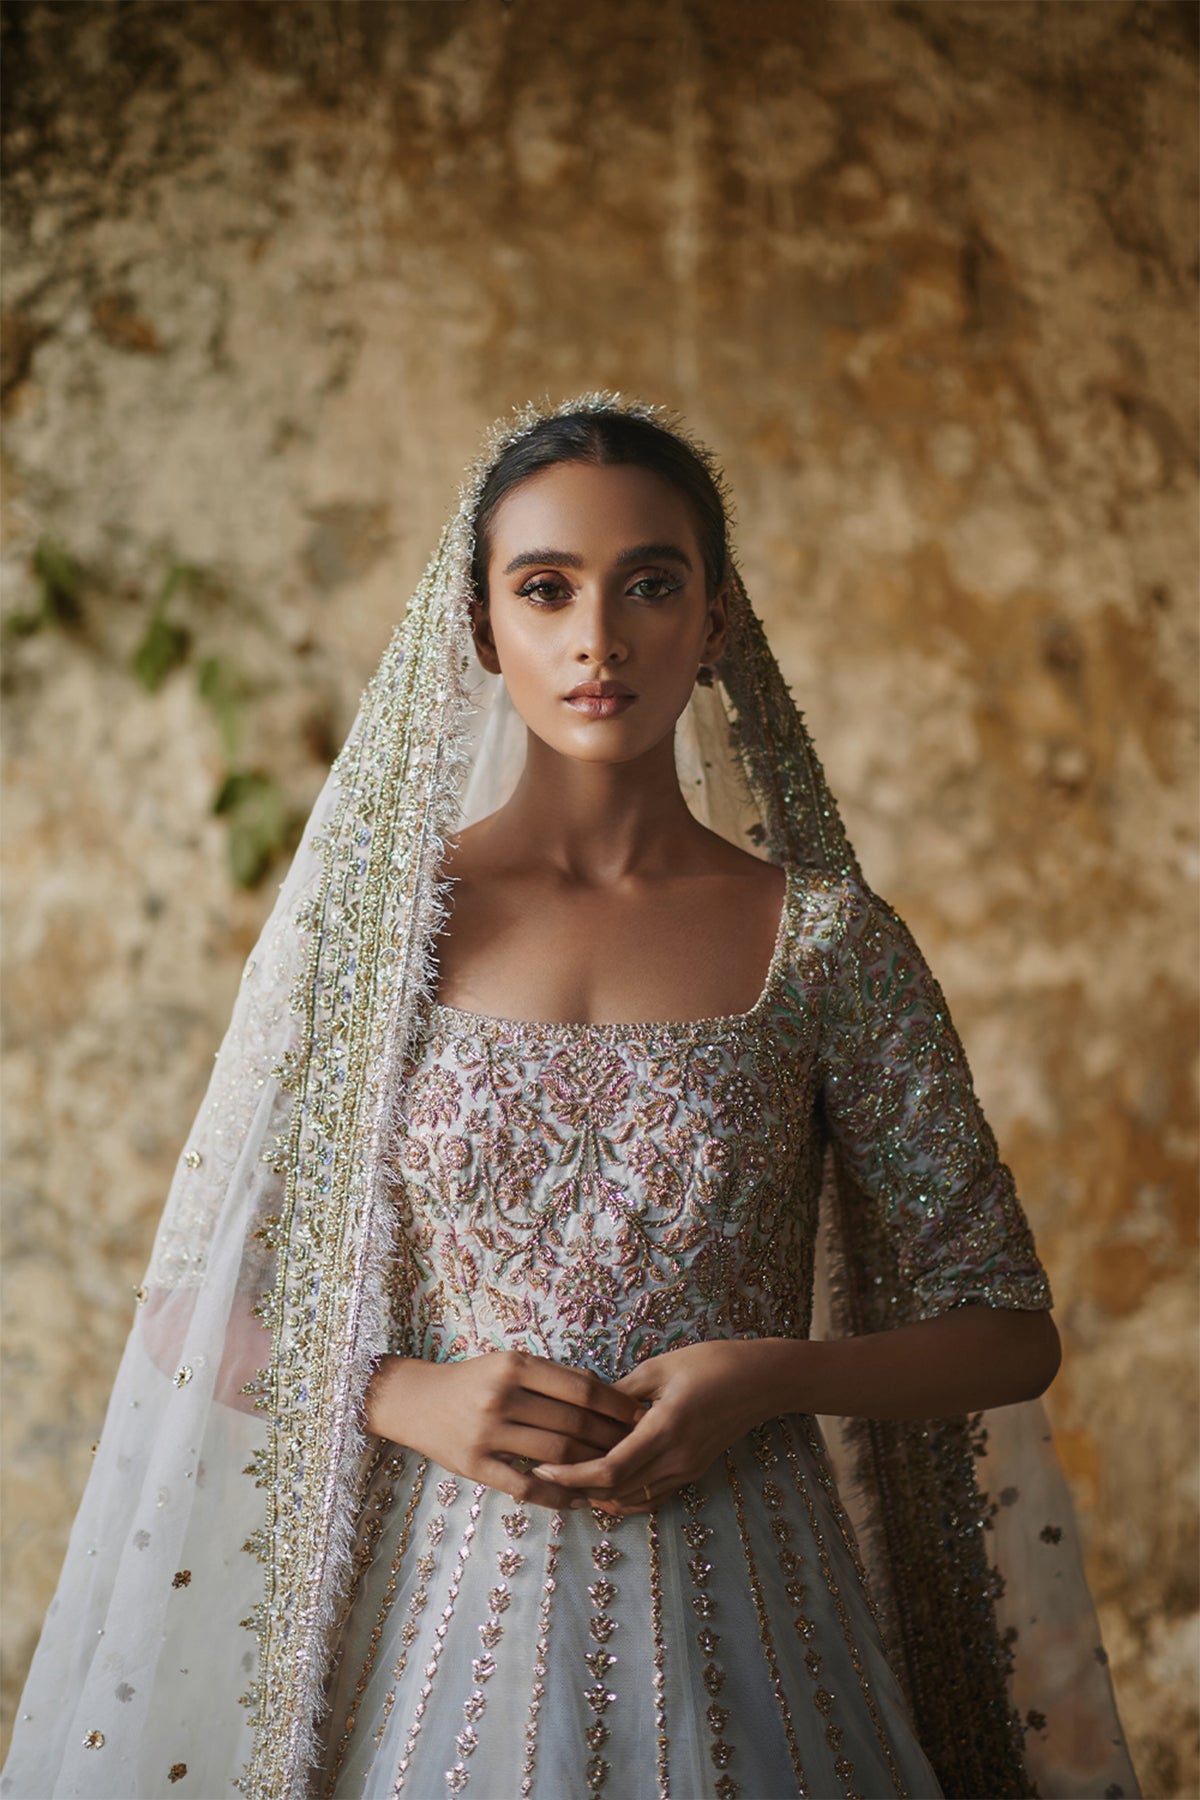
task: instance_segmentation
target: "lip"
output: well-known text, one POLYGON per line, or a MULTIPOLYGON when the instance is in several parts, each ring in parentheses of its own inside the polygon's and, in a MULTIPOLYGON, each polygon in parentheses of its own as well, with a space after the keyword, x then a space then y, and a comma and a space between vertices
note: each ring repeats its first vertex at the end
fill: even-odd
POLYGON ((636 694, 623 683, 611 681, 595 681, 581 684, 570 691, 566 698, 591 697, 598 698, 621 697, 635 698, 636 694))
POLYGON ((565 701, 577 711, 594 718, 604 718, 616 716, 635 702, 637 695, 623 684, 611 682, 591 682, 580 685, 565 696, 565 701))

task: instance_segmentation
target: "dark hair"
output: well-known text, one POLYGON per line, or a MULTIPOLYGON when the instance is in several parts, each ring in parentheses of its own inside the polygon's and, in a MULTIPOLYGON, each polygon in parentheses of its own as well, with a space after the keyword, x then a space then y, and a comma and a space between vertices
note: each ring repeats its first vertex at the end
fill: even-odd
POLYGON ((530 475, 556 464, 574 462, 603 466, 632 464, 652 470, 672 482, 691 506, 705 572, 706 598, 712 600, 726 572, 728 519, 722 493, 708 468, 684 440, 647 419, 623 413, 581 411, 545 418, 506 450, 489 473, 481 491, 474 518, 474 552, 470 571, 476 595, 485 605, 488 598, 487 574, 492 520, 503 498, 530 475))

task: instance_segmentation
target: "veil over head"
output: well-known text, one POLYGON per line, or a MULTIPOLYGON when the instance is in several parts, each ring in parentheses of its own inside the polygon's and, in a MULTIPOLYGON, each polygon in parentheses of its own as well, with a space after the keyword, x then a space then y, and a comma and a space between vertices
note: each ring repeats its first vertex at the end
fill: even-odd
MULTIPOLYGON (((325 1695, 358 1565, 374 1541, 363 1507, 383 1445, 363 1429, 363 1396, 380 1354, 409 1350, 396 1140, 403 1111, 403 1068, 436 985, 435 939, 447 916, 450 883, 441 870, 449 840, 507 799, 524 763, 525 729, 500 678, 478 667, 470 628, 474 518, 485 479, 505 451, 546 418, 614 413, 650 421, 688 445, 729 499, 717 462, 666 409, 603 390, 516 410, 489 429, 422 579, 364 694, 249 960, 207 1090, 173 1179, 61 1577, 24 1693, 2 1791, 11 1795, 150 1796, 227 1792, 232 1777, 252 1800, 307 1800, 319 1760, 325 1695)), ((1080 1556, 1077 1527, 1040 1401, 972 1417, 919 1422, 826 1421, 826 1438, 845 1504, 858 1529, 872 1600, 925 1750, 947 1795, 1135 1795, 1080 1556)), ((817 756, 730 554, 730 635, 712 687, 698 686, 676 730, 677 769, 688 805, 712 829, 772 862, 862 877, 817 756)), ((813 1335, 887 1330, 913 1315, 888 1234, 830 1146, 821 1200, 813 1335)))

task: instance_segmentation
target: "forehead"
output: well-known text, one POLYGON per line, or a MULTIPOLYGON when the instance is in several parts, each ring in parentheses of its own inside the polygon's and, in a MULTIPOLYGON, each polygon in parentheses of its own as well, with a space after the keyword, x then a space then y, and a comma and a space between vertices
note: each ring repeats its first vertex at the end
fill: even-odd
POLYGON ((539 544, 600 559, 629 543, 670 536, 694 550, 697 542, 690 504, 680 490, 666 476, 640 466, 563 463, 536 472, 504 496, 492 518, 490 561, 506 560, 513 553, 539 544))

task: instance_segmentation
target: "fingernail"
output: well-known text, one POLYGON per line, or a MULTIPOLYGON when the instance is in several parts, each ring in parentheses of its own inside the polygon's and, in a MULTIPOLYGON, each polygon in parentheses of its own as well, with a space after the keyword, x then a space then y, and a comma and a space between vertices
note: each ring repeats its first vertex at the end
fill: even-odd
POLYGON ((556 1478, 556 1470, 544 1464, 534 1466, 531 1471, 535 1475, 542 1479, 552 1480, 556 1478))

